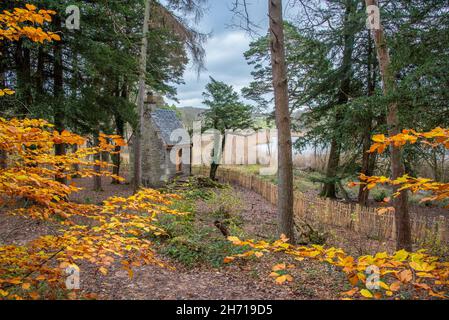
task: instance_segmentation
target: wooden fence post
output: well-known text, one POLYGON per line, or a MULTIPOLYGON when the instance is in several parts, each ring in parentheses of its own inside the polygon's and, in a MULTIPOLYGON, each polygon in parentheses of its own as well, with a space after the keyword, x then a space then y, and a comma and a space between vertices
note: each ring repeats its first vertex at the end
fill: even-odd
POLYGON ((445 240, 445 236, 446 224, 445 217, 443 216, 439 216, 438 223, 438 232, 439 240, 442 242, 446 241, 445 240))
POLYGON ((396 241, 397 237, 396 226, 396 221, 394 215, 395 214, 390 214, 392 218, 392 224, 391 222, 392 228, 391 239, 394 241, 396 241))
POLYGON ((331 206, 332 204, 330 198, 326 198, 325 212, 324 219, 324 223, 328 225, 331 220, 330 218, 331 212, 331 206))
POLYGON ((354 226, 354 231, 359 232, 361 231, 361 206, 358 204, 356 204, 354 218, 353 216, 354 226))
MULTIPOLYGON (((368 234, 376 231, 379 236, 396 241, 396 226, 394 214, 388 213, 381 217, 377 216, 376 210, 362 207, 359 205, 352 205, 333 202, 331 199, 322 200, 321 198, 311 199, 302 193, 299 192, 294 195, 294 215, 304 218, 309 211, 311 217, 325 224, 337 226, 343 226, 361 234, 368 234)), ((277 186, 270 182, 263 179, 256 175, 250 175, 227 168, 220 168, 216 175, 226 183, 236 184, 254 191, 260 195, 267 201, 274 205, 277 203, 277 186)), ((419 217, 415 217, 413 221, 413 234, 415 239, 424 240, 428 228, 434 232, 434 236, 444 243, 449 242, 449 225, 445 216, 439 216, 428 221, 419 217)), ((192 171, 200 175, 208 175, 208 167, 204 166, 198 166, 192 171)))

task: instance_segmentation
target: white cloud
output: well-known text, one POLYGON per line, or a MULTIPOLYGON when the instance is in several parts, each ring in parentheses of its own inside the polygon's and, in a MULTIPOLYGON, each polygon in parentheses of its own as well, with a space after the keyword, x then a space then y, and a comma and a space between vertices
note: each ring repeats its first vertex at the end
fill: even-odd
POLYGON ((237 59, 238 60, 243 60, 243 53, 248 49, 249 45, 249 40, 245 33, 241 31, 233 31, 235 32, 225 33, 220 35, 212 38, 208 43, 206 47, 207 53, 206 59, 208 66, 213 67, 220 65, 224 63, 233 62, 237 59))
POLYGON ((244 52, 249 49, 249 44, 251 40, 244 31, 226 31, 210 38, 206 46, 206 66, 207 70, 201 74, 199 78, 196 71, 191 67, 188 68, 184 76, 185 85, 178 86, 178 96, 179 102, 178 106, 183 107, 187 106, 200 107, 204 107, 202 104, 202 93, 211 76, 219 81, 223 81, 233 86, 238 91, 249 84, 252 78, 250 74, 251 70, 251 66, 248 66, 244 57, 244 52))

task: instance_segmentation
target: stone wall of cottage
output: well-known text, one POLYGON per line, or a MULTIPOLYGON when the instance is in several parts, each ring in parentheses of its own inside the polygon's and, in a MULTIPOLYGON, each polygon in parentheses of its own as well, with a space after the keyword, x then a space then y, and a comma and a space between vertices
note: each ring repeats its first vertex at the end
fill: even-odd
POLYGON ((173 150, 167 149, 157 129, 151 120, 151 112, 157 106, 150 104, 145 104, 145 119, 142 130, 142 183, 144 187, 157 188, 162 187, 174 178, 178 176, 186 176, 190 175, 190 145, 180 146, 173 150), (182 171, 178 173, 176 162, 176 153, 180 148, 182 148, 182 154, 183 158, 182 171), (173 161, 171 158, 171 154, 173 151, 173 161))

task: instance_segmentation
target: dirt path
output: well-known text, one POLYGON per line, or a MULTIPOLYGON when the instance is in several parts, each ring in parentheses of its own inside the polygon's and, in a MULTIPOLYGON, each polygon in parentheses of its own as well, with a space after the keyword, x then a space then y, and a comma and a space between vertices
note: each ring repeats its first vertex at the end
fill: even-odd
MULTIPOLYGON (((81 287, 92 292, 96 292, 99 299, 195 299, 234 300, 247 299, 252 300, 275 299, 336 299, 345 280, 341 274, 321 264, 313 262, 301 262, 302 268, 291 273, 297 281, 289 285, 282 286, 274 284, 273 279, 268 277, 273 265, 280 262, 273 255, 257 261, 235 263, 216 269, 209 267, 201 266, 190 269, 174 261, 158 256, 164 262, 176 268, 175 270, 154 265, 145 266, 134 269, 134 276, 131 280, 126 272, 116 267, 111 268, 109 275, 104 276, 93 270, 81 271, 81 287)), ((263 237, 269 237, 275 233, 276 209, 259 195, 251 191, 237 187, 233 187, 244 201, 244 209, 241 213, 245 232, 263 237)))
MULTIPOLYGON (((233 263, 217 269, 203 265, 192 268, 188 268, 177 262, 160 255, 156 256, 166 264, 172 266, 174 270, 154 265, 143 266, 134 269, 134 277, 130 279, 127 272, 121 269, 119 263, 112 266, 105 277, 92 266, 81 262, 80 269, 81 291, 95 293, 98 299, 112 300, 133 299, 236 299, 262 300, 267 299, 338 299, 345 280, 342 274, 322 264, 310 261, 302 261, 291 273, 295 281, 287 285, 276 285, 269 276, 272 266, 280 262, 295 263, 284 257, 268 256, 256 261, 245 261, 233 263)), ((242 200, 245 209, 240 213, 246 234, 253 235, 254 238, 272 238, 276 231, 276 209, 259 195, 251 191, 237 187, 233 187, 242 200)), ((38 221, 24 220, 18 217, 13 217, 0 214, 0 234, 9 240, 3 239, 2 243, 13 243, 23 245, 41 235, 51 233, 51 226, 38 221)), ((87 198, 93 203, 97 203, 108 196, 113 194, 126 196, 129 192, 129 186, 111 186, 105 183, 106 192, 94 193, 86 190, 75 199, 81 202, 87 198)), ((89 182, 80 181, 79 185, 88 187, 89 182)))
MULTIPOLYGON (((116 267, 110 271, 110 275, 104 276, 91 270, 81 276, 82 286, 92 292, 97 292, 100 299, 219 299, 248 299, 252 300, 263 299, 301 299, 290 287, 276 285, 266 276, 262 278, 255 275, 256 266, 252 267, 247 265, 242 266, 238 264, 229 265, 219 269, 208 268, 202 266, 191 269, 185 267, 174 261, 158 256, 162 260, 169 265, 173 266, 177 269, 172 270, 154 265, 143 266, 135 269, 133 279, 129 278, 128 273, 116 267)), ((244 224, 250 228, 257 228, 253 232, 265 232, 273 227, 273 220, 276 216, 275 209, 262 198, 253 192, 238 188, 238 192, 244 200, 245 209, 242 213, 244 224)), ((263 268, 263 263, 256 268, 263 268)))

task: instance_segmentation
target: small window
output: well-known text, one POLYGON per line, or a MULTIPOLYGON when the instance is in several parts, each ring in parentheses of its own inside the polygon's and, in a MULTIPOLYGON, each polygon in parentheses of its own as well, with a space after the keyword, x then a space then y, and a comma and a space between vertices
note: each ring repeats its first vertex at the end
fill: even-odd
POLYGON ((178 150, 177 154, 176 165, 176 170, 178 173, 182 172, 182 149, 178 150))

